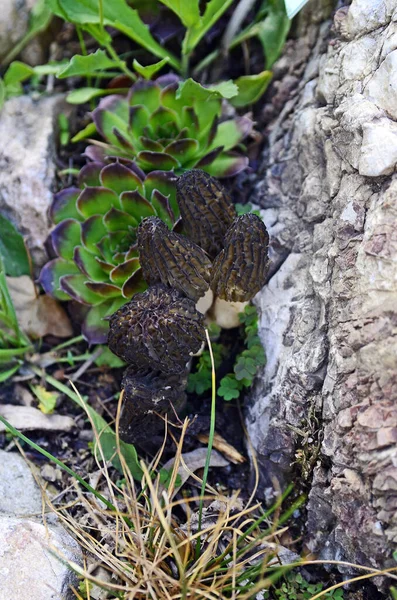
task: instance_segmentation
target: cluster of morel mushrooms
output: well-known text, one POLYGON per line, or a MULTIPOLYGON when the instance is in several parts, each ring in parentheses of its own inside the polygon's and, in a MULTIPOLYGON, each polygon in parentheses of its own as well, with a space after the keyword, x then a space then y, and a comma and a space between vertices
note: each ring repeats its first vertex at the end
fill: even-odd
POLYGON ((191 357, 199 351, 205 339, 205 312, 222 326, 226 325, 223 316, 229 307, 242 311, 242 302, 248 302, 264 285, 268 268, 268 235, 265 225, 259 217, 249 213, 238 217, 229 195, 216 179, 201 170, 189 170, 177 181, 177 199, 180 210, 183 234, 169 230, 166 224, 157 217, 144 217, 138 229, 137 240, 143 275, 149 286, 145 292, 139 293, 110 317, 109 349, 128 364, 123 379, 124 398, 120 423, 120 437, 127 442, 139 443, 153 431, 153 426, 162 429, 164 415, 180 410, 185 400, 185 390, 191 357))

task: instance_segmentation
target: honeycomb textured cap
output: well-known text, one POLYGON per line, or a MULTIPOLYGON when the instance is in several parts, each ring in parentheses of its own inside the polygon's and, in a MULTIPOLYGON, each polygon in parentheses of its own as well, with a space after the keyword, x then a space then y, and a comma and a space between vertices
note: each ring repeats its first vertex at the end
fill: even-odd
POLYGON ((177 199, 185 232, 187 236, 207 252, 211 257, 215 257, 224 246, 224 237, 226 233, 236 216, 236 212, 229 194, 225 188, 220 184, 218 180, 201 170, 193 169, 184 173, 177 181, 177 199))
POLYGON ((161 417, 167 414, 171 415, 182 407, 186 400, 186 396, 184 392, 187 382, 187 371, 177 375, 173 374, 167 375, 163 373, 149 369, 143 369, 137 370, 131 366, 126 369, 123 377, 122 386, 124 390, 123 403, 119 426, 120 439, 128 443, 138 443, 143 442, 154 435, 160 434, 164 429, 164 423, 161 417))
POLYGON ((227 232, 225 236, 225 247, 215 259, 213 267, 211 286, 215 296, 228 301, 239 302, 250 301, 264 285, 269 265, 268 252, 269 237, 264 223, 258 216, 248 213, 237 218, 227 232))
POLYGON ((131 364, 138 368, 144 368, 149 367, 167 374, 183 372, 190 357, 198 351, 205 338, 204 317, 196 310, 194 301, 181 295, 179 291, 160 284, 148 288, 145 292, 136 294, 132 300, 123 306, 111 316, 108 343, 110 350, 126 362, 131 364))
POLYGON ((138 244, 140 263, 142 265, 143 275, 149 285, 160 283, 176 288, 188 297, 196 301, 209 289, 212 264, 206 252, 196 244, 183 235, 170 231, 165 223, 157 217, 148 217, 143 219, 138 229, 138 244))

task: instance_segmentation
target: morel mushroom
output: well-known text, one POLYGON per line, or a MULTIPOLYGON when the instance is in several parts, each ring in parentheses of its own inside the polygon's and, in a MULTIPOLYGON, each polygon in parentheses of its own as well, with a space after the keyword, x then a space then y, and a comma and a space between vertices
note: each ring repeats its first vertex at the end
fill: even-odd
POLYGON ((154 436, 162 433, 164 429, 164 423, 161 417, 167 415, 173 416, 174 412, 180 410, 185 402, 186 398, 184 391, 187 383, 187 370, 183 374, 173 375, 165 375, 157 371, 146 369, 136 371, 134 367, 128 367, 124 374, 122 384, 124 391, 123 405, 120 418, 119 431, 121 439, 128 443, 145 443, 154 436))
POLYGON ((191 356, 199 350, 205 338, 204 317, 195 308, 194 302, 190 299, 182 296, 178 290, 168 288, 163 285, 156 285, 149 288, 145 292, 135 295, 133 299, 122 307, 110 317, 110 328, 108 342, 110 350, 126 362, 131 364, 138 368, 144 368, 149 367, 167 374, 183 372, 191 356))
POLYGON ((160 283, 176 288, 188 297, 196 301, 200 298, 209 290, 210 276, 212 264, 206 253, 196 244, 183 235, 170 231, 166 224, 156 216, 143 219, 138 229, 138 244, 140 263, 142 267, 143 276, 149 285, 160 283))
POLYGON ((184 173, 177 181, 177 199, 186 235, 202 248, 212 257, 216 256, 224 246, 224 236, 236 216, 235 210, 228 192, 216 179, 203 171, 194 168, 184 173))
POLYGON ((251 300, 265 283, 268 269, 268 249, 269 237, 263 221, 256 215, 249 213, 237 218, 227 232, 225 238, 225 247, 216 258, 213 265, 211 287, 216 297, 231 302, 243 302, 251 300))

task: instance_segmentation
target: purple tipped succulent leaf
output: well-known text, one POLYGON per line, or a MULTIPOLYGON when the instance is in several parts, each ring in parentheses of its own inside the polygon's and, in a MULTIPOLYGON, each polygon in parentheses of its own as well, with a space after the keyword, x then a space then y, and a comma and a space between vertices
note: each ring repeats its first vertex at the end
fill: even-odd
POLYGON ((128 101, 130 106, 137 105, 144 105, 150 113, 154 112, 159 107, 161 90, 160 86, 155 81, 146 81, 138 80, 131 88, 128 94, 128 101))
POLYGON ((103 282, 93 282, 87 281, 85 284, 88 289, 92 292, 103 298, 109 299, 111 298, 115 298, 120 296, 120 288, 116 286, 109 283, 103 282))
POLYGON ((188 169, 194 167, 199 168, 204 168, 205 166, 210 164, 221 154, 223 150, 223 146, 219 146, 206 154, 201 158, 197 164, 194 164, 194 160, 184 166, 188 169))
POLYGON ((154 190, 152 194, 151 203, 154 207, 156 211, 157 216, 168 225, 171 229, 176 219, 172 211, 170 204, 167 198, 157 190, 154 190))
POLYGON ((124 97, 116 95, 112 95, 101 99, 97 108, 93 111, 91 115, 98 132, 105 138, 110 139, 109 136, 112 136, 112 131, 115 126, 122 131, 125 129, 128 122, 129 112, 129 107, 128 103, 124 97))
POLYGON ((141 149, 143 150, 147 150, 153 152, 162 152, 163 148, 162 144, 147 137, 141 136, 140 135, 139 140, 141 144, 141 149))
POLYGON ((81 215, 87 219, 95 215, 102 215, 104 214, 113 207, 120 208, 120 202, 118 196, 112 190, 101 187, 88 187, 83 190, 77 200, 77 207, 81 215))
POLYGON ((122 263, 113 269, 110 274, 110 280, 117 285, 123 285, 131 276, 134 273, 139 269, 140 265, 138 258, 133 258, 122 263))
POLYGON ((61 258, 57 258, 45 264, 41 271, 39 278, 39 282, 47 294, 59 300, 70 300, 70 296, 60 289, 60 278, 66 275, 77 274, 79 273, 78 267, 72 262, 69 262, 61 258))
POLYGON ((247 168, 249 162, 248 158, 233 152, 225 152, 220 155, 210 164, 203 167, 203 170, 212 175, 219 178, 232 177, 247 168))
MULTIPOLYGON (((172 83, 167 86, 162 90, 161 95, 161 103, 163 106, 174 110, 177 115, 180 115, 182 111, 184 106, 184 102, 181 98, 177 99, 176 96, 176 92, 178 88, 178 83, 172 83)), ((179 125, 182 126, 182 121, 179 125)))
POLYGON ((100 179, 101 184, 106 188, 110 189, 119 195, 125 191, 131 191, 137 189, 141 192, 143 191, 143 184, 141 179, 137 175, 137 174, 130 169, 119 162, 115 162, 106 166, 101 170, 100 179))
POLYGON ((182 139, 184 140, 173 141, 165 148, 165 152, 170 155, 177 159, 180 163, 184 163, 189 160, 192 160, 197 154, 199 149, 199 145, 197 141, 193 139, 182 139))
POLYGON ((80 274, 65 275, 60 278, 60 288, 69 296, 81 304, 94 305, 101 303, 103 298, 89 289, 86 285, 87 281, 87 277, 83 274, 79 273, 80 274))
POLYGON ((86 249, 95 255, 98 253, 98 249, 97 245, 107 233, 107 230, 100 215, 94 215, 87 219, 82 225, 82 232, 81 236, 82 242, 86 249))
POLYGON ((182 127, 187 129, 188 133, 190 134, 185 137, 191 137, 196 139, 199 133, 199 124, 197 116, 193 108, 189 106, 184 106, 182 112, 182 127))
POLYGON ((169 108, 163 106, 159 106, 157 110, 152 113, 149 120, 149 124, 153 131, 161 130, 161 128, 167 127, 170 123, 174 124, 178 127, 178 122, 176 112, 169 108))
POLYGON ((70 187, 55 194, 49 212, 50 218, 54 224, 59 224, 65 219, 71 218, 79 220, 83 220, 77 209, 76 204, 77 199, 81 192, 80 188, 70 187))
MULTIPOLYGON (((159 190, 162 194, 168 198, 170 206, 176 219, 179 215, 179 208, 176 199, 176 186, 177 176, 171 171, 153 171, 147 175, 145 182, 145 188, 148 199, 152 197, 152 194, 155 189, 159 190)), ((144 215, 148 217, 152 215, 144 215)))
POLYGON ((135 294, 143 291, 148 287, 143 277, 142 269, 140 268, 130 276, 124 284, 122 288, 122 294, 124 298, 129 299, 135 294))
POLYGON ((146 107, 142 105, 137 105, 129 107, 129 124, 130 130, 134 133, 135 139, 141 136, 147 127, 149 122, 150 114, 146 107))
POLYGON ((132 192, 124 192, 121 196, 121 201, 122 207, 124 211, 132 216, 139 223, 141 219, 147 216, 151 216, 155 215, 155 210, 148 200, 147 200, 140 194, 136 191, 132 192))
MULTIPOLYGON (((90 279, 97 281, 101 281, 107 276, 107 272, 93 254, 83 247, 79 246, 74 249, 74 261, 82 273, 86 275, 90 279)), ((113 267, 110 265, 111 269, 113 267)))
POLYGON ((98 162, 102 164, 105 164, 106 159, 106 155, 104 149, 101 147, 94 145, 89 145, 91 146, 87 146, 83 154, 83 156, 94 162, 98 162))
POLYGON ((66 219, 58 224, 51 233, 51 244, 57 255, 67 260, 73 260, 74 248, 81 243, 81 223, 73 219, 66 219))
POLYGON ((96 306, 91 307, 85 317, 82 326, 82 334, 89 343, 94 344, 106 344, 109 326, 108 322, 104 319, 111 314, 118 308, 125 302, 124 297, 117 308, 115 308, 115 300, 110 299, 96 306))
POLYGON ((87 186, 101 186, 100 177, 100 172, 103 167, 103 163, 97 162, 90 162, 85 165, 81 170, 78 176, 78 183, 80 188, 84 188, 87 186))
POLYGON ((158 152, 143 151, 138 154, 137 159, 140 165, 143 169, 147 171, 152 170, 156 170, 160 169, 169 170, 180 167, 180 163, 174 157, 158 152))
POLYGON ((105 215, 103 218, 103 221, 106 227, 109 232, 114 232, 122 230, 126 230, 130 227, 135 227, 138 225, 139 221, 135 219, 132 215, 120 210, 116 209, 112 207, 105 215))

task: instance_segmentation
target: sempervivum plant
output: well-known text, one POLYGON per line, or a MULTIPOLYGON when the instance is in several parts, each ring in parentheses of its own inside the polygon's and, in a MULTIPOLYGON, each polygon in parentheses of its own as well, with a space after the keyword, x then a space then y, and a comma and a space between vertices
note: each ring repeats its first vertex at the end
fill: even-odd
POLYGON ((105 139, 89 147, 85 153, 92 158, 107 155, 135 159, 138 166, 146 172, 154 170, 173 170, 177 173, 194 167, 198 167, 217 177, 224 177, 236 174, 247 166, 249 159, 233 151, 252 129, 253 122, 248 117, 239 117, 218 123, 222 110, 222 95, 215 90, 207 89, 189 79, 179 88, 178 79, 169 75, 153 81, 139 81, 133 85, 127 96, 112 95, 101 100, 97 109, 93 110, 92 117, 98 132, 105 139))
POLYGON ((56 257, 43 267, 40 277, 40 282, 47 293, 61 300, 73 299, 87 307, 82 329, 87 340, 93 343, 102 343, 106 341, 108 325, 104 318, 112 314, 136 293, 145 289, 146 285, 142 277, 136 240, 136 230, 143 217, 158 216, 171 228, 177 219, 179 212, 175 197, 175 177, 172 172, 153 171, 146 176, 133 162, 124 161, 107 164, 96 162, 87 164, 81 171, 79 177, 79 187, 67 188, 55 195, 50 212, 51 219, 56 226, 50 236, 51 247, 56 257))

